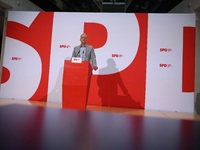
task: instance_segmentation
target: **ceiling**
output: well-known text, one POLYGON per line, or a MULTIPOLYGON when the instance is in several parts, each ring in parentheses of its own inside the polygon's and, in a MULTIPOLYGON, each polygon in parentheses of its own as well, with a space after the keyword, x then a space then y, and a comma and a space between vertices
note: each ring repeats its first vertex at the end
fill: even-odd
POLYGON ((143 13, 166 13, 168 12, 177 5, 184 0, 45 0, 41 1, 35 0, 29 0, 41 8, 46 11, 53 11, 74 12, 124 12, 143 13))

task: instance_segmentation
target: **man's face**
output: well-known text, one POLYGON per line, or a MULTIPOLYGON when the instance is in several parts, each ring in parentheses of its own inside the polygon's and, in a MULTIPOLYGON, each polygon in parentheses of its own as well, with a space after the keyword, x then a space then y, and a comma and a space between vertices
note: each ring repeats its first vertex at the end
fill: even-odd
POLYGON ((83 36, 82 34, 80 38, 81 44, 86 44, 87 40, 87 35, 83 34, 83 36))

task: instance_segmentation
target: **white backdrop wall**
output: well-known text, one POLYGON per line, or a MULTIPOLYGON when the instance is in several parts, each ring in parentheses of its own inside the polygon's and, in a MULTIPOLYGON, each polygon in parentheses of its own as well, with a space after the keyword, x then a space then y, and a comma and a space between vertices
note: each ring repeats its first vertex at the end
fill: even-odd
MULTIPOLYGON (((158 110, 189 112, 194 112, 194 88, 192 83, 194 79, 194 72, 190 72, 189 78, 185 78, 188 74, 183 71, 189 67, 185 66, 185 62, 189 62, 190 68, 194 68, 194 64, 191 60, 195 56, 190 56, 186 57, 184 52, 188 52, 187 46, 183 42, 185 38, 188 39, 184 34, 189 35, 189 46, 193 47, 195 38, 194 34, 195 28, 195 14, 143 14, 99 13, 64 13, 42 12, 9 12, 8 19, 3 67, 2 82, 0 94, 1 98, 28 100, 36 100, 57 102, 62 103, 62 78, 64 59, 70 59, 74 47, 80 44, 79 38, 81 33, 85 32, 89 35, 88 44, 93 45, 96 53, 99 70, 93 71, 93 75, 90 90, 88 103, 94 105, 103 105, 158 110), (183 83, 189 83, 189 85, 183 85, 183 83)), ((189 50, 194 52, 194 49, 189 50)))
MULTIPOLYGON (((149 31, 148 36, 148 46, 147 65, 146 100, 145 104, 146 108, 150 109, 163 110, 171 110, 192 112, 194 106, 193 99, 193 92, 187 91, 183 92, 183 47, 185 43, 183 41, 183 27, 190 27, 194 26, 195 15, 190 14, 186 14, 182 15, 178 14, 166 14, 163 18, 163 14, 150 14, 149 17, 148 27, 149 31), (163 64, 163 67, 159 66, 159 64, 163 64), (162 52, 162 47, 164 49, 162 52)), ((193 56, 193 60, 191 59, 194 68, 194 55, 193 56)), ((195 36, 195 32, 193 32, 193 36, 195 36)), ((194 69, 193 73, 191 72, 194 77, 194 69)), ((193 85, 193 90, 194 92, 194 84, 193 85)), ((192 52, 194 53, 194 48, 192 52)), ((194 78, 192 81, 194 83, 194 78)), ((189 63, 189 60, 186 62, 189 63)))
POLYGON ((200 63, 200 59, 198 59, 200 56, 200 23, 200 1, 198 0, 185 0, 183 1, 169 12, 170 13, 196 13, 196 48, 195 55, 196 59, 195 66, 195 93, 194 100, 196 104, 195 103, 196 111, 196 112, 200 112, 200 102, 199 98, 197 101, 197 93, 200 93, 200 63))

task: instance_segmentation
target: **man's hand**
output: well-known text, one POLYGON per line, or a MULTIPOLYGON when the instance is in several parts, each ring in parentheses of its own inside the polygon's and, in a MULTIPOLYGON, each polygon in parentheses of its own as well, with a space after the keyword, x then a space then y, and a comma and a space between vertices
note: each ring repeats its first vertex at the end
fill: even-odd
POLYGON ((96 70, 99 68, 97 66, 93 66, 93 69, 96 70))

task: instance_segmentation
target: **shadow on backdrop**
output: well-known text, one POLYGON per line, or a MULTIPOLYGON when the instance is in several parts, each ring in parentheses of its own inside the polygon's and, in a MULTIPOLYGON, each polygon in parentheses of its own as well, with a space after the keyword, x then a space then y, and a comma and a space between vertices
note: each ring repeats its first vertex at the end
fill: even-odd
POLYGON ((140 105, 138 104, 137 104, 135 100, 132 98, 122 80, 120 73, 116 67, 116 63, 115 63, 114 59, 110 58, 107 61, 107 66, 104 68, 102 68, 99 70, 99 74, 97 79, 97 83, 99 87, 99 93, 98 93, 100 97, 102 102, 102 106, 122 107, 132 107, 140 105), (102 75, 108 72, 115 72, 114 74, 104 75, 102 75))
POLYGON ((59 71, 59 74, 58 74, 54 88, 49 92, 48 97, 50 97, 51 100, 55 102, 62 102, 62 87, 63 75, 63 71, 64 67, 61 67, 59 71))

